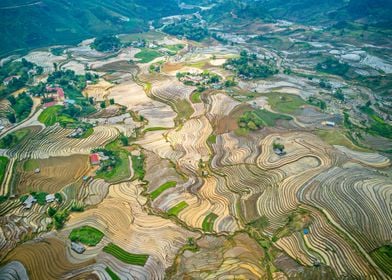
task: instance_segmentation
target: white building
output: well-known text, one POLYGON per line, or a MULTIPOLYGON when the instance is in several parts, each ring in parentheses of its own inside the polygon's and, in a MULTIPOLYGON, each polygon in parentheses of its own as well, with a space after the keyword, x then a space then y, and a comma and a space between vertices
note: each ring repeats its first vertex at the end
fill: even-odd
POLYGON ((47 203, 50 203, 55 201, 55 195, 53 194, 47 194, 45 198, 47 203))
POLYGON ((23 203, 25 209, 31 209, 32 205, 37 201, 32 195, 29 195, 28 197, 23 203))

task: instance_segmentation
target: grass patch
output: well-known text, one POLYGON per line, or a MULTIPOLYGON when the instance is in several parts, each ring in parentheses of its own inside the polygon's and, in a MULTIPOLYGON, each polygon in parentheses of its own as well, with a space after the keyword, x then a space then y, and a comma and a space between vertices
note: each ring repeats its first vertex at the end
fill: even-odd
POLYGON ((169 181, 163 184, 155 190, 154 191, 150 193, 151 199, 154 200, 162 193, 166 190, 170 188, 175 187, 177 184, 177 182, 173 181, 169 181))
POLYGON ((80 137, 84 139, 89 137, 90 136, 94 133, 94 129, 91 127, 90 127, 83 133, 84 134, 80 137))
POLYGON ((273 113, 264 109, 258 109, 256 110, 248 111, 243 114, 239 119, 239 126, 246 129, 251 130, 256 130, 261 128, 265 126, 271 127, 275 126, 277 121, 280 120, 290 120, 293 118, 289 116, 273 113))
POLYGON ((102 232, 95 228, 90 226, 83 226, 72 230, 69 236, 69 239, 74 242, 80 242, 88 246, 96 246, 102 239, 104 235, 102 232))
POLYGON ((119 276, 115 273, 108 267, 106 267, 105 270, 108 274, 112 280, 121 280, 119 276))
POLYGON ((218 217, 219 216, 214 213, 211 213, 207 215, 203 221, 202 226, 203 231, 208 232, 212 232, 215 221, 218 217))
POLYGON ((268 100, 268 102, 271 106, 274 111, 277 111, 283 113, 289 114, 293 113, 298 110, 301 106, 305 105, 306 103, 303 99, 298 96, 290 94, 274 93, 269 93, 271 94, 267 94, 268 100))
POLYGON ((112 152, 115 158, 116 162, 114 166, 109 170, 102 171, 98 172, 96 178, 100 178, 106 181, 111 183, 121 181, 129 178, 131 174, 129 166, 130 166, 129 159, 129 155, 128 151, 124 150, 121 140, 119 138, 114 141, 110 143, 105 146, 105 150, 112 152))
POLYGON ((359 147, 353 144, 342 132, 334 130, 318 130, 316 133, 322 140, 331 145, 337 145, 344 146, 352 150, 364 152, 370 151, 369 150, 359 147))
POLYGON ((262 216, 256 219, 257 220, 252 221, 249 223, 248 224, 253 227, 257 229, 262 230, 264 229, 270 225, 269 219, 265 216, 262 216))
POLYGON ((364 105, 366 106, 359 107, 361 111, 369 116, 369 120, 370 126, 366 128, 366 132, 373 135, 379 135, 387 138, 392 139, 392 127, 376 114, 376 112, 369 106, 364 105))
POLYGON ((191 105, 187 100, 183 99, 182 100, 178 100, 174 105, 174 110, 176 111, 177 115, 175 122, 177 123, 182 120, 183 121, 184 121, 190 118, 190 117, 194 112, 194 111, 191 105))
POLYGON ((154 131, 166 130, 169 128, 161 127, 149 127, 151 128, 147 128, 143 131, 145 132, 154 131))
POLYGON ((189 206, 185 201, 182 201, 180 202, 171 208, 169 209, 167 213, 170 215, 176 216, 184 209, 189 206))
POLYGON ((188 64, 187 65, 187 66, 201 69, 205 67, 206 63, 206 61, 198 61, 200 62, 196 62, 188 64))
POLYGON ((392 245, 385 245, 371 252, 370 254, 373 259, 388 276, 392 277, 392 245))
POLYGON ((23 128, 23 129, 18 130, 7 135, 0 140, 0 147, 1 149, 12 148, 19 144, 30 132, 31 131, 27 128, 23 128))
POLYGON ((236 136, 240 136, 240 137, 242 136, 243 137, 248 135, 249 133, 249 129, 243 128, 236 128, 234 132, 236 136))
POLYGON ((197 91, 193 93, 192 93, 191 97, 189 98, 191 98, 191 102, 195 104, 195 103, 199 103, 203 102, 201 100, 201 93, 197 91))
POLYGON ((141 266, 144 266, 149 257, 149 255, 141 254, 136 254, 130 253, 124 250, 118 246, 112 243, 109 244, 103 248, 103 251, 113 256, 123 262, 129 264, 141 266))
POLYGON ((58 115, 62 108, 61 106, 53 106, 48 108, 47 108, 39 115, 38 120, 40 122, 46 125, 47 126, 51 126, 55 124, 58 120, 58 115))
POLYGON ((212 134, 208 137, 207 142, 211 144, 216 144, 216 140, 217 136, 214 134, 212 134))
POLYGON ((162 54, 157 51, 145 48, 143 48, 140 52, 135 55, 135 58, 137 58, 139 63, 148 63, 152 61, 157 58, 162 56, 162 54))
POLYGON ((108 182, 117 182, 123 179, 125 179, 129 178, 130 174, 129 165, 128 153, 125 151, 117 151, 115 152, 116 156, 116 162, 115 166, 109 171, 101 172, 95 177, 103 179, 108 182))
POLYGON ((152 88, 152 84, 150 82, 146 82, 144 87, 144 91, 148 93, 149 92, 150 92, 152 88))
POLYGON ((0 184, 2 183, 5 176, 5 172, 9 162, 9 159, 7 157, 1 156, 0 157, 0 184))
POLYGON ((74 123, 75 121, 76 120, 66 115, 62 114, 63 107, 59 105, 57 105, 45 109, 38 117, 38 121, 42 123, 46 126, 51 126, 58 122, 63 125, 65 125, 69 123, 74 123))
POLYGON ((38 168, 39 168, 39 164, 38 160, 32 159, 28 159, 30 160, 25 161, 23 165, 23 167, 24 171, 29 172, 31 172, 38 168))
POLYGON ((184 45, 182 44, 177 44, 173 45, 165 45, 164 47, 169 50, 175 53, 176 53, 183 49, 184 47, 184 45))
POLYGON ((134 172, 134 179, 136 179, 143 180, 145 175, 144 165, 144 161, 145 157, 142 153, 140 156, 132 156, 132 165, 134 172))

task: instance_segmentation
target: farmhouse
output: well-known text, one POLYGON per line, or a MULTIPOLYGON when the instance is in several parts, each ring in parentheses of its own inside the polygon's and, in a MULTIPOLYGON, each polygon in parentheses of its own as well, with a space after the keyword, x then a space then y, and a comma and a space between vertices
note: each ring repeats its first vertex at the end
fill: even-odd
POLYGON ((83 128, 79 127, 77 129, 67 136, 67 137, 72 138, 77 138, 83 135, 83 134, 85 130, 83 128))
POLYGON ((60 100, 64 100, 64 95, 65 97, 63 89, 60 87, 53 87, 47 86, 46 89, 49 92, 56 92, 57 98, 60 100))
POLYGON ((52 102, 48 102, 43 105, 45 109, 46 108, 51 107, 56 105, 58 103, 55 101, 50 101, 52 102))
POLYGON ((325 124, 327 126, 331 127, 335 127, 336 123, 335 125, 335 122, 330 121, 326 121, 325 124))
POLYGON ((81 254, 85 251, 85 247, 81 244, 74 242, 72 242, 71 245, 71 249, 76 252, 76 253, 81 254))
POLYGON ((53 194, 50 194, 46 195, 45 199, 47 203, 50 203, 55 201, 55 195, 53 194))
POLYGON ((100 163, 100 157, 98 153, 94 153, 90 155, 90 163, 93 165, 99 165, 100 163))
POLYGON ((277 148, 275 150, 274 148, 274 153, 278 155, 279 156, 280 156, 286 155, 286 153, 283 149, 277 148))
POLYGON ((31 209, 32 205, 37 201, 32 195, 29 195, 28 197, 23 203, 25 209, 31 209))

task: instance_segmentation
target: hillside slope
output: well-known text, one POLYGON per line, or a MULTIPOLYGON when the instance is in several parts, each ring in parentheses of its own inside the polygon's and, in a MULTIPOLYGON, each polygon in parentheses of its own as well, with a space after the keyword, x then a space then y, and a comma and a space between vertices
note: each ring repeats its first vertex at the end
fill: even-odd
POLYGON ((391 22, 392 4, 392 0, 327 0, 323 1, 303 0, 249 0, 245 1, 237 0, 228 0, 220 2, 219 7, 211 11, 223 15, 227 14, 232 11, 238 16, 245 19, 258 18, 262 18, 266 20, 284 19, 296 22, 301 22, 306 24, 323 25, 329 25, 341 21, 360 20, 365 23, 374 24, 381 24, 386 26, 391 22))
POLYGON ((19 49, 32 48, 56 44, 76 43, 82 39, 93 36, 126 32, 136 32, 148 29, 148 21, 155 18, 173 14, 179 11, 176 1, 172 0, 160 2, 158 6, 155 0, 100 0, 96 1, 82 0, 19 0, 15 1, 5 0, 0 2, 0 16, 1 20, 0 27, 0 47, 0 54, 2 54, 19 49))

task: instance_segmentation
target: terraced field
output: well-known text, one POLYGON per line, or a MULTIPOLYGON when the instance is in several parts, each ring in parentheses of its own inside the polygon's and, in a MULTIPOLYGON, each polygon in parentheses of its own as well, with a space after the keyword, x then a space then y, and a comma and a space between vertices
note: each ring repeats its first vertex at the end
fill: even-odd
POLYGON ((95 263, 93 260, 85 261, 78 263, 73 263, 68 260, 67 252, 63 242, 55 238, 49 238, 40 241, 27 243, 20 246, 9 254, 5 260, 5 262, 13 262, 17 261, 21 263, 29 273, 30 279, 56 279, 67 276, 70 271, 79 269, 95 263), (50 263, 50 266, 47 264, 50 263))
POLYGON ((44 191, 50 193, 58 192, 65 186, 81 179, 82 176, 88 172, 89 166, 88 157, 81 155, 73 155, 75 156, 63 157, 55 157, 47 159, 32 159, 21 162, 16 166, 18 175, 15 180, 15 184, 17 185, 17 192, 21 194, 32 191, 44 191), (34 173, 37 168, 41 171, 38 173, 34 173))
MULTIPOLYGON (((391 279, 390 244, 392 237, 392 213, 391 156, 388 150, 375 150, 360 143, 362 128, 366 123, 353 120, 354 133, 349 134, 347 117, 342 113, 349 111, 320 85, 320 77, 305 78, 294 73, 277 75, 263 79, 250 79, 240 76, 225 66, 229 58, 239 56, 241 43, 222 45, 217 41, 210 45, 170 37, 157 32, 156 47, 150 48, 146 45, 142 52, 130 46, 111 54, 89 50, 87 42, 69 50, 68 59, 64 56, 55 57, 44 51, 33 52, 25 57, 40 63, 49 74, 54 68, 45 61, 64 62, 63 67, 79 69, 83 65, 97 76, 82 89, 87 101, 97 112, 82 118, 75 116, 77 123, 90 123, 94 131, 84 139, 69 136, 76 130, 60 127, 56 113, 63 105, 38 111, 25 122, 14 126, 7 124, 1 137, 0 162, 0 279, 291 279, 391 279), (222 83, 201 82, 198 77, 187 85, 177 79, 176 73, 188 71, 205 75, 204 69, 219 74, 222 83), (328 108, 321 109, 309 104, 311 94, 328 100, 328 108), (38 196, 40 200, 29 205, 30 194, 38 196), (46 201, 46 194, 55 194, 57 199, 46 201), (184 45, 181 50, 168 42, 184 45), (169 49, 177 53, 163 56, 169 49), (153 61, 159 56, 163 65, 153 61), (337 123, 323 124, 336 118, 337 123)), ((257 46, 256 51, 276 62, 281 74, 288 71, 282 64, 289 63, 276 53, 257 46)), ((329 77, 335 86, 348 82, 329 77)), ((0 102, 0 111, 9 104, 0 102)))

